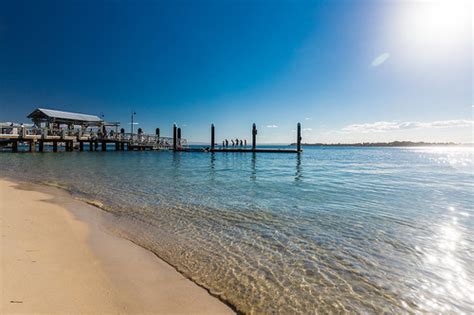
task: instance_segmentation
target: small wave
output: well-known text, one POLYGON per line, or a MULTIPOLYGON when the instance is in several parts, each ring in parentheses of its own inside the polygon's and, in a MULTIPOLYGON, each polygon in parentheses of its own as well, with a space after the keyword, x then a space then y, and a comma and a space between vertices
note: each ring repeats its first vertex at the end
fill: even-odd
POLYGON ((61 189, 65 190, 70 191, 70 188, 68 186, 58 182, 48 181, 41 181, 40 184, 43 184, 47 186, 61 189))
POLYGON ((114 212, 111 206, 106 205, 101 201, 96 199, 92 199, 87 196, 78 196, 81 195, 85 195, 82 193, 76 192, 73 188, 62 183, 53 181, 42 181, 39 183, 49 187, 59 188, 58 189, 64 190, 70 193, 74 199, 81 201, 107 212, 114 212))

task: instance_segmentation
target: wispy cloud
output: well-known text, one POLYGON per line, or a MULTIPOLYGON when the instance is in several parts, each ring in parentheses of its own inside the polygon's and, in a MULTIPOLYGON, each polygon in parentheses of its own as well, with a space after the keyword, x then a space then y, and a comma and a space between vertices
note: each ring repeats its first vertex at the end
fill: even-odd
POLYGON ((357 124, 348 125, 341 130, 344 132, 359 132, 363 133, 376 132, 381 132, 403 130, 411 129, 430 128, 450 128, 469 127, 474 126, 474 120, 447 120, 443 121, 423 122, 391 122, 383 121, 371 123, 357 124))
POLYGON ((381 54, 374 59, 373 60, 370 65, 372 67, 377 67, 381 65, 390 58, 390 54, 387 52, 381 54))
POLYGON ((278 128, 278 126, 274 124, 270 125, 265 126, 268 128, 278 128))
POLYGON ((301 130, 306 131, 312 131, 312 128, 304 128, 301 130))
POLYGON ((306 117, 305 120, 308 121, 312 120, 312 118, 310 117, 306 117))

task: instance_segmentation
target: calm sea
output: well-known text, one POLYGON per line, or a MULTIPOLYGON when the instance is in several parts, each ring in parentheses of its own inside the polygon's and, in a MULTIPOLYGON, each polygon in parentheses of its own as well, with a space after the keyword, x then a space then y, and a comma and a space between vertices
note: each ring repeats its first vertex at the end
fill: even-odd
POLYGON ((334 312, 380 313, 385 312, 474 313, 474 149, 459 147, 433 148, 306 148, 302 155, 286 154, 135 152, 95 152, 16 154, 0 153, 1 176, 47 183, 63 186, 79 197, 100 201, 115 216, 117 232, 148 248, 198 283, 245 313, 313 313, 317 311, 334 312))

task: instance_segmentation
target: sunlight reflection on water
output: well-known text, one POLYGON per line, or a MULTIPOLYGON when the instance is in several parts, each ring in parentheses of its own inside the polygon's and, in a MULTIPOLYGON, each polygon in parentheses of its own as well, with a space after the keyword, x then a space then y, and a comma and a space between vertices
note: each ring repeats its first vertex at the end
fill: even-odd
POLYGON ((465 250, 469 250, 456 216, 456 210, 453 206, 449 206, 448 210, 451 217, 447 217, 444 223, 439 224, 438 230, 433 239, 435 246, 426 250, 424 261, 424 269, 432 272, 442 280, 438 282, 427 282, 427 285, 421 286, 422 292, 420 292, 420 307, 427 311, 437 310, 443 312, 447 312, 452 311, 452 305, 461 304, 474 305, 474 285, 473 280, 467 273, 466 268, 473 268, 461 260, 465 250))
POLYGON ((413 148, 407 148, 410 150, 420 153, 422 157, 426 157, 431 160, 438 164, 443 164, 451 166, 451 167, 472 172, 474 165, 474 147, 435 147, 413 148))

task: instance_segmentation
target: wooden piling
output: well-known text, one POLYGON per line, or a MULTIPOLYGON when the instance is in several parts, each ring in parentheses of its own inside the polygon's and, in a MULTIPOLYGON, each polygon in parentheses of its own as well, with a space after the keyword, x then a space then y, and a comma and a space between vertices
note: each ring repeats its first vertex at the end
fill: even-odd
POLYGON ((255 150, 256 148, 256 142, 257 130, 256 125, 254 122, 252 129, 252 150, 255 150))
POLYGON ((120 150, 120 146, 119 142, 115 142, 115 150, 118 151, 120 150))
POLYGON ((101 145, 101 149, 102 151, 106 151, 107 146, 106 145, 106 141, 102 141, 101 145))
POLYGON ((97 151, 98 149, 98 141, 96 141, 98 140, 94 141, 94 151, 97 151))
POLYGON ((33 140, 32 139, 29 143, 29 152, 35 152, 35 141, 33 140))
POLYGON ((13 140, 12 143, 12 152, 16 153, 17 151, 18 153, 18 142, 17 140, 13 140))
POLYGON ((81 151, 81 153, 84 149, 84 145, 83 141, 80 141, 79 144, 79 151, 81 151))
POLYGON ((40 153, 44 152, 44 143, 41 139, 39 142, 39 152, 42 152, 40 153))
POLYGON ((177 127, 175 123, 173 126, 173 150, 176 151, 177 149, 177 127))
POLYGON ((93 141, 89 141, 89 151, 93 151, 94 149, 94 145, 93 141))
POLYGON ((215 146, 215 128, 214 124, 211 124, 211 150, 214 150, 215 146))
POLYGON ((53 141, 53 152, 57 152, 58 150, 58 142, 57 141, 53 141))
POLYGON ((302 141, 301 132, 301 123, 298 123, 297 126, 297 151, 300 152, 301 152, 301 139, 302 141))
POLYGON ((122 142, 120 144, 120 150, 123 151, 125 150, 125 144, 126 143, 122 142))

